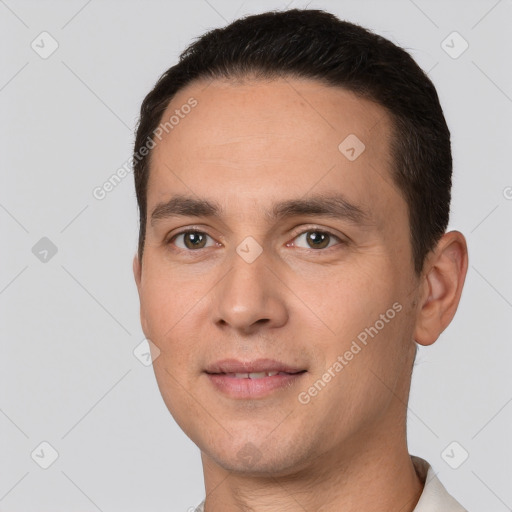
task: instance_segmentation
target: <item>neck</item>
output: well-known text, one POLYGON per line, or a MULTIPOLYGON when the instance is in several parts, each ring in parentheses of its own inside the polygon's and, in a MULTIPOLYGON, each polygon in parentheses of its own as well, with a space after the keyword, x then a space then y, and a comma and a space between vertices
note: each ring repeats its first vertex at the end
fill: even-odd
POLYGON ((361 512, 389 512, 394 511, 413 512, 424 486, 416 473, 408 451, 404 435, 391 442, 388 431, 386 435, 377 436, 373 433, 363 431, 339 449, 322 455, 302 469, 284 476, 250 476, 233 473, 222 468, 206 455, 202 454, 206 493, 205 512, 272 512, 279 510, 290 512, 302 512, 306 510, 321 510, 325 512, 361 512), (358 447, 347 450, 346 446, 358 447))

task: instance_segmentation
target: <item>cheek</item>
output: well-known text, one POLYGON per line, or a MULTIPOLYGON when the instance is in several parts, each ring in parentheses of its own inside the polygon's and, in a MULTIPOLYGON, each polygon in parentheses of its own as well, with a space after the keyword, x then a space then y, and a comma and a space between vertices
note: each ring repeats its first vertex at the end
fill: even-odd
POLYGON ((178 300, 170 294, 161 294, 155 293, 150 295, 146 301, 144 306, 146 310, 146 323, 145 334, 158 348, 160 352, 153 364, 156 378, 165 402, 174 410, 175 406, 171 404, 171 398, 180 395, 180 384, 186 386, 191 376, 191 372, 195 367, 189 363, 195 359, 194 351, 197 344, 195 339, 197 335, 191 327, 186 312, 191 308, 186 308, 183 301, 178 300))
POLYGON ((148 272, 141 300, 146 322, 146 335, 160 350, 159 356, 153 361, 153 367, 157 383, 166 406, 182 429, 188 429, 188 411, 194 410, 197 405, 188 393, 183 393, 184 389, 190 390, 193 386, 193 381, 196 376, 196 364, 200 343, 198 330, 192 319, 201 295, 186 286, 185 282, 177 283, 175 279, 170 278, 167 273, 161 273, 162 278, 148 272))
POLYGON ((323 329, 325 336, 318 336, 315 340, 315 350, 318 357, 318 373, 324 372, 342 358, 343 369, 338 373, 344 377, 338 381, 338 393, 346 394, 349 403, 357 403, 364 399, 367 403, 377 401, 390 392, 379 380, 379 376, 386 384, 394 382, 405 367, 403 363, 407 351, 406 343, 411 330, 411 321, 399 275, 388 267, 368 267, 344 274, 341 270, 336 277, 322 287, 322 293, 315 293, 315 308, 327 328, 323 329), (343 386, 339 383, 343 379, 343 386))
POLYGON ((172 337, 174 332, 180 327, 180 322, 193 312, 194 308, 200 301, 204 293, 199 279, 186 278, 176 269, 168 268, 154 259, 148 259, 147 271, 143 278, 143 283, 141 295, 141 302, 142 312, 145 319, 149 337, 153 337, 155 341, 166 342, 167 337, 172 337))
MULTIPOLYGON (((387 269, 380 267, 355 269, 353 266, 345 271, 341 268, 327 280, 322 283, 313 294, 309 292, 309 300, 328 329, 328 341, 327 346, 332 346, 333 340, 337 340, 338 349, 342 349, 345 344, 359 335, 379 321, 381 315, 386 313, 400 298, 400 286, 397 280, 392 278, 392 273, 387 269)), ((389 317, 396 316, 394 311, 390 311, 389 317)), ((304 289, 304 295, 308 291, 304 289)))

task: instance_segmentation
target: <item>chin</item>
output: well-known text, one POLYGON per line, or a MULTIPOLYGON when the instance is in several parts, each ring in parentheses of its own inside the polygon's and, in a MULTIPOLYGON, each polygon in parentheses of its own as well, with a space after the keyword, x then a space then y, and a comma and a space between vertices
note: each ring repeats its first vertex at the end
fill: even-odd
POLYGON ((284 440, 274 439, 270 443, 268 437, 264 443, 253 442, 247 439, 235 442, 231 438, 226 440, 227 446, 224 447, 221 443, 206 447, 201 451, 225 470, 239 474, 254 477, 287 476, 298 472, 302 467, 307 466, 307 461, 312 459, 307 457, 304 449, 298 451, 298 448, 303 448, 300 443, 284 442, 284 440))
POLYGON ((225 454, 221 457, 212 457, 215 462, 225 470, 242 475, 253 477, 273 477, 290 475, 297 471, 297 465, 292 462, 274 458, 267 458, 263 454, 260 459, 252 460, 249 458, 242 460, 236 455, 227 459, 225 454))

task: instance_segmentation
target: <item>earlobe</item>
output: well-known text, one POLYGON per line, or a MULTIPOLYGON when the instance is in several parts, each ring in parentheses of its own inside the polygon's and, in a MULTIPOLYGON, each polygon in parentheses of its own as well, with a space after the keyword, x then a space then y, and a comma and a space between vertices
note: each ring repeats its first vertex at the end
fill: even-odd
POLYGON ((458 230, 444 234, 426 261, 426 270, 422 278, 424 292, 418 307, 417 319, 414 340, 421 345, 432 345, 453 319, 459 303, 467 271, 468 263, 467 243, 464 237, 458 230))
POLYGON ((138 292, 140 305, 140 317, 141 327, 146 337, 147 337, 147 325, 145 316, 143 308, 143 304, 141 292, 141 266, 139 258, 136 253, 133 260, 133 272, 138 292))
POLYGON ((134 277, 137 287, 138 290, 140 290, 141 276, 141 267, 138 256, 136 253, 133 259, 133 265, 132 263, 134 277))

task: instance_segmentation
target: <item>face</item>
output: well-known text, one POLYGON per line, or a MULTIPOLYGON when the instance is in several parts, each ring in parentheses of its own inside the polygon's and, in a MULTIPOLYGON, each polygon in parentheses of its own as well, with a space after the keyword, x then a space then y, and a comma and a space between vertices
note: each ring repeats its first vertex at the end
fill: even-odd
POLYGON ((134 268, 141 304, 141 321, 145 335, 161 352, 153 363, 158 385, 168 409, 185 433, 196 443, 210 463, 228 470, 257 474, 288 474, 330 457, 349 457, 374 442, 392 442, 405 429, 403 403, 407 398, 414 348, 414 306, 418 287, 412 264, 407 205, 391 179, 392 162, 389 151, 391 129, 389 117, 381 107, 344 90, 308 80, 281 79, 271 82, 197 82, 182 90, 172 101, 162 119, 167 120, 177 110, 188 111, 153 149, 147 196, 147 230, 142 269, 135 258, 134 268), (182 109, 192 97, 198 102, 193 109, 182 109))

